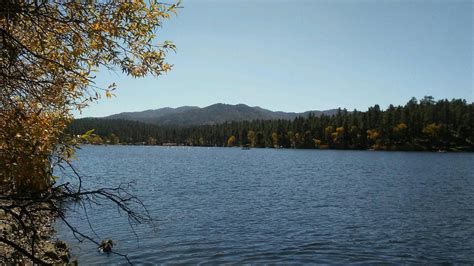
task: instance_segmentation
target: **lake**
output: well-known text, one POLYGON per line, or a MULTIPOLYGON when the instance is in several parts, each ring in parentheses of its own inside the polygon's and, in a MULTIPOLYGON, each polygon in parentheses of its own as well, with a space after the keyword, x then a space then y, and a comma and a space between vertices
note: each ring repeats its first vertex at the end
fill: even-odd
MULTIPOLYGON (((134 192, 142 199, 156 221, 155 231, 146 226, 137 227, 135 233, 130 229, 126 218, 120 219, 116 209, 105 206, 88 212, 99 239, 112 238, 116 244, 115 250, 128 254, 132 261, 138 263, 324 263, 336 264, 357 263, 474 263, 474 154, 464 153, 377 152, 365 151, 258 149, 138 146, 85 146, 77 152, 78 159, 75 163, 90 186, 110 186, 135 179, 134 192)), ((121 256, 98 253, 95 246, 87 243, 78 244, 63 225, 57 224, 58 236, 68 242, 80 264, 103 263, 127 263, 121 256)), ((77 212, 69 211, 70 222, 82 230, 91 232, 84 215, 76 206, 77 212)))

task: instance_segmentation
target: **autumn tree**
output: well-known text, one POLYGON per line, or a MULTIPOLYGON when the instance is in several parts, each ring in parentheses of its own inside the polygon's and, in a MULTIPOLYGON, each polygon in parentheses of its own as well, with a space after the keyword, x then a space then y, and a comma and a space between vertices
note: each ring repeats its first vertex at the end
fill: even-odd
POLYGON ((332 143, 333 139, 333 135, 332 135, 334 130, 333 127, 334 126, 327 126, 324 130, 324 138, 325 142, 329 144, 330 145, 332 143))
POLYGON ((453 100, 440 100, 432 104, 422 104, 410 102, 404 106, 393 106, 379 112, 382 118, 372 129, 368 127, 368 112, 355 111, 349 112, 341 111, 339 115, 329 116, 325 115, 317 116, 312 116, 291 120, 272 120, 238 121, 209 125, 200 125, 180 126, 176 125, 162 126, 133 121, 85 118, 76 120, 69 126, 70 133, 76 135, 86 131, 90 128, 96 128, 95 133, 107 139, 110 134, 115 133, 122 142, 136 143, 145 142, 150 133, 157 139, 158 143, 170 142, 191 145, 205 145, 226 146, 229 136, 236 136, 236 142, 246 145, 252 141, 247 137, 249 130, 251 138, 259 132, 263 133, 263 144, 267 147, 273 147, 276 140, 279 147, 288 148, 330 148, 353 149, 414 150, 431 150, 435 149, 456 150, 472 150, 474 141, 473 127, 474 105, 463 100, 455 99, 453 100), (422 126, 414 125, 412 121, 426 121, 422 126), (411 127, 419 128, 411 131, 411 127), (439 130, 433 131, 439 125, 439 130), (313 142, 319 140, 319 145, 313 142), (435 123, 436 127, 429 125, 435 123), (198 140, 203 137, 203 141, 198 140))
POLYGON ((402 122, 403 123, 398 123, 397 125, 392 128, 394 129, 392 129, 395 140, 400 141, 406 141, 407 124, 406 126, 406 124, 402 122))
POLYGON ((110 144, 115 145, 120 143, 120 139, 119 138, 116 134, 112 133, 108 136, 109 142, 110 144))
MULTIPOLYGON (((174 50, 175 46, 169 41, 158 42, 157 31, 177 8, 177 4, 164 4, 154 0, 116 1, 64 1, 56 0, 46 1, 4 0, 0 6, 0 183, 4 200, 13 200, 20 197, 24 200, 54 204, 45 199, 53 193, 73 192, 72 187, 62 188, 61 192, 54 187, 54 166, 69 164, 78 140, 63 134, 65 127, 72 119, 72 110, 80 111, 102 96, 111 97, 116 85, 112 83, 106 87, 100 87, 95 82, 95 76, 101 68, 122 72, 133 77, 158 76, 169 71, 172 66, 165 61, 166 53, 174 50)), ((33 243, 27 247, 15 245, 8 239, 0 238, 0 242, 16 247, 18 252, 38 263, 33 243)), ((21 217, 14 218, 14 210, 1 206, 4 211, 11 214, 25 234, 34 234, 35 224, 30 222, 28 228, 21 228, 26 226, 21 217)), ((84 193, 80 186, 75 190, 77 198, 84 193)))
POLYGON ((320 139, 313 139, 315 148, 320 148, 322 143, 320 139))
POLYGON ((234 146, 236 141, 236 137, 232 135, 232 136, 229 137, 227 141, 227 145, 228 147, 232 147, 234 146))
POLYGON ((380 134, 379 130, 375 129, 371 129, 367 130, 367 139, 368 139, 370 144, 372 144, 372 146, 371 147, 375 149, 379 148, 380 140, 380 134))
POLYGON ((442 125, 440 124, 432 123, 423 128, 422 132, 428 136, 430 140, 431 143, 437 145, 435 146, 439 146, 439 139, 440 133, 442 129, 442 125))
POLYGON ((278 140, 279 142, 278 134, 276 132, 272 132, 271 136, 272 144, 273 147, 277 148, 279 147, 279 143, 278 140))
POLYGON ((249 132, 248 130, 247 137, 248 139, 250 143, 249 143, 251 147, 255 147, 256 143, 256 133, 254 131, 250 130, 249 132))

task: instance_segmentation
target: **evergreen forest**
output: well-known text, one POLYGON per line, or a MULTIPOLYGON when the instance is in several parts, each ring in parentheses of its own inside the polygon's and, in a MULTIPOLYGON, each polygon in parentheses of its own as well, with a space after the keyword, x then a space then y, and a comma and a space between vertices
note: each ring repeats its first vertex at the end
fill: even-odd
POLYGON ((206 146, 231 147, 236 146, 267 148, 339 149, 409 150, 464 151, 473 151, 474 135, 473 129, 474 121, 474 105, 462 99, 442 100, 435 101, 430 95, 420 100, 413 98, 403 106, 390 106, 383 111, 378 104, 363 111, 340 109, 333 115, 310 115, 306 117, 298 117, 292 120, 262 120, 226 122, 213 125, 196 125, 190 126, 168 125, 161 126, 134 121, 115 119, 89 118, 78 119, 68 126, 68 133, 75 135, 83 135, 84 142, 92 144, 130 144, 153 145, 206 146))

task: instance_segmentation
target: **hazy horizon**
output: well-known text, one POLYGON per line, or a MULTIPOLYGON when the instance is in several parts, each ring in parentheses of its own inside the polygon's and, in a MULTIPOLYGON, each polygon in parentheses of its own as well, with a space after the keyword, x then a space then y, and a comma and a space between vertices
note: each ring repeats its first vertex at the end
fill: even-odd
POLYGON ((194 106, 204 107, 215 103, 240 104, 287 112, 303 112, 309 110, 325 110, 339 107, 362 110, 377 103, 384 109, 390 104, 403 105, 412 97, 421 98, 426 95, 439 99, 462 98, 473 102, 473 78, 472 49, 473 21, 471 1, 418 1, 414 2, 396 1, 375 2, 371 1, 302 1, 293 2, 283 1, 257 1, 183 1, 184 8, 180 9, 177 16, 166 22, 158 33, 158 40, 171 40, 178 46, 177 54, 169 54, 168 61, 174 65, 172 72, 156 78, 133 79, 120 72, 100 71, 97 75, 97 84, 102 87, 115 81, 119 86, 115 98, 94 104, 77 117, 93 116, 98 117, 123 112, 132 112, 163 107, 194 106))
MULTIPOLYGON (((107 115, 99 116, 79 116, 76 118, 83 118, 87 117, 98 118, 105 117, 121 113, 135 113, 162 109, 169 108, 175 109, 185 107, 190 107, 205 108, 211 106, 220 104, 236 106, 237 105, 245 105, 252 108, 260 108, 268 110, 274 112, 297 113, 302 113, 310 111, 326 111, 335 110, 339 108, 342 109, 346 109, 349 111, 355 111, 353 110, 362 111, 367 111, 367 109, 374 106, 368 106, 364 109, 350 109, 340 106, 332 108, 324 109, 316 109, 316 108, 300 111, 290 111, 275 109, 271 109, 264 106, 255 105, 251 105, 244 103, 238 103, 234 104, 219 102, 213 104, 202 106, 192 105, 170 106, 163 106, 155 108, 146 109, 133 111, 122 111, 115 113, 107 115)), ((406 104, 411 98, 404 103, 400 104, 392 104, 395 106, 402 106, 406 104)), ((379 104, 381 110, 386 110, 390 105, 385 106, 380 106, 379 104)), ((436 99, 435 97, 434 101, 441 100, 453 100, 451 99, 444 98, 442 99, 436 99)), ((415 97, 418 101, 424 98, 422 97, 415 97)), ((430 95, 425 95, 428 96, 430 95)), ((457 98, 460 99, 462 98, 457 98)))

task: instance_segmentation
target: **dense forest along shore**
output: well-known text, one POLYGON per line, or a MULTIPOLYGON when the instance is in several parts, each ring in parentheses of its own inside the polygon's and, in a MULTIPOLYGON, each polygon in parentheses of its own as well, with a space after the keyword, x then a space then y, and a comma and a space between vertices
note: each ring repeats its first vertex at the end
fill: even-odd
POLYGON ((190 126, 174 125, 163 125, 120 119, 85 118, 75 120, 68 128, 69 134, 80 135, 88 132, 83 138, 84 143, 97 144, 119 144, 181 146, 213 146, 222 147, 245 146, 264 148, 343 149, 370 150, 441 151, 474 151, 474 135, 473 131, 474 105, 461 99, 435 101, 432 97, 428 96, 419 101, 413 97, 405 106, 390 106, 384 111, 377 104, 364 112, 339 109, 332 115, 310 113, 307 117, 301 116, 291 120, 272 120, 234 121, 210 125, 194 125, 190 126))

